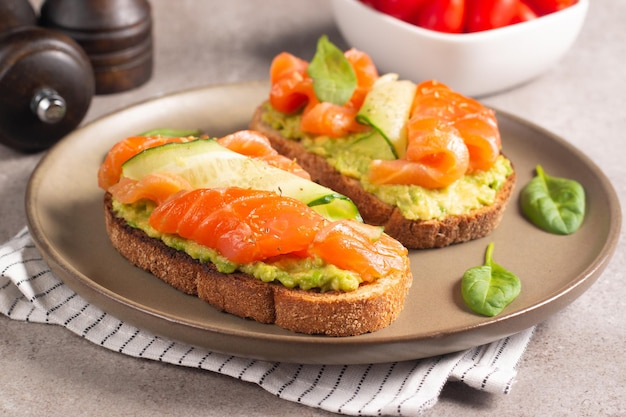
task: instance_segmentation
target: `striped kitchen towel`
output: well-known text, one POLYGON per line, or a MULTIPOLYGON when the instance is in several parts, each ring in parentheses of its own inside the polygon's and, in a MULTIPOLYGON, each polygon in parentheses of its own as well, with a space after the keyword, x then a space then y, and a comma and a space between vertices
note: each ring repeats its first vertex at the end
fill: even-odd
POLYGON ((269 362, 236 357, 186 345, 160 337, 122 322, 87 302, 69 288, 53 274, 34 245, 28 230, 24 229, 15 237, 0 247, 0 312, 11 319, 60 325, 96 344, 127 355, 216 372, 256 384, 280 398, 337 413, 349 415, 376 416, 418 416, 435 404, 446 381, 460 381, 478 390, 502 394, 509 393, 517 372, 516 367, 533 333, 531 329, 493 343, 456 353, 418 360, 368 365, 304 365, 269 362))

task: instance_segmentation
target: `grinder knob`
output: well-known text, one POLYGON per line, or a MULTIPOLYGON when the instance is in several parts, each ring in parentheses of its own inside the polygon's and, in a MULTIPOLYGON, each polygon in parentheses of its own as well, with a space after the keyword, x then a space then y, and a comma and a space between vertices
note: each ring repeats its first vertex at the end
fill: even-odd
POLYGON ((53 124, 61 121, 65 115, 67 109, 65 100, 54 90, 50 88, 43 88, 36 93, 31 102, 31 110, 36 114, 40 121, 51 124, 53 124))

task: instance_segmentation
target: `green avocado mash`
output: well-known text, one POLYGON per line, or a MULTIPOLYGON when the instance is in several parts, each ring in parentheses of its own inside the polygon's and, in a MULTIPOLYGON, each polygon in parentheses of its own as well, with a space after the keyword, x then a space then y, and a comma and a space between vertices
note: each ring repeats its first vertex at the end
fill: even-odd
POLYGON ((358 179, 365 190, 387 203, 398 207, 406 219, 414 220, 425 220, 441 218, 450 215, 459 215, 493 203, 498 190, 513 171, 510 161, 503 156, 499 157, 494 166, 490 170, 466 176, 449 186, 442 189, 428 189, 414 185, 376 185, 368 182, 366 174, 371 161, 380 155, 378 149, 368 152, 367 148, 354 145, 359 141, 371 133, 354 134, 344 138, 336 139, 320 136, 314 137, 299 130, 300 115, 286 115, 275 110, 266 102, 263 122, 280 132, 283 137, 297 140, 310 152, 324 157, 333 167, 344 175, 358 179))
POLYGON ((264 282, 272 282, 276 281, 289 288, 316 289, 323 291, 333 290, 340 291, 351 291, 357 289, 362 279, 354 272, 340 269, 332 265, 328 265, 318 258, 308 259, 284 258, 270 263, 256 262, 249 264, 237 264, 230 261, 212 249, 176 235, 162 234, 151 227, 148 221, 149 216, 155 206, 150 200, 142 200, 133 204, 123 204, 113 199, 113 208, 116 214, 125 219, 128 224, 145 232, 148 236, 162 240, 168 246, 185 252, 193 258, 203 262, 212 262, 221 273, 229 273, 239 271, 251 275, 264 282))

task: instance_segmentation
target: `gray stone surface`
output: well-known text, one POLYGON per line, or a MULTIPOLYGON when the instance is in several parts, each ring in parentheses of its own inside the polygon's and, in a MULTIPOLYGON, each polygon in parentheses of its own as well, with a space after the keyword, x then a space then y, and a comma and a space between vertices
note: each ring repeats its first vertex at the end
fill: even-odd
MULTIPOLYGON (((0 415, 45 416, 87 415, 92 416, 128 415, 139 416, 179 415, 232 416, 290 415, 319 416, 332 414, 278 399, 256 386, 216 374, 127 357, 95 346, 59 327, 15 322, 0 316, 0 415)), ((486 395, 454 382, 445 386, 438 404, 426 416, 626 416, 626 324, 625 245, 624 232, 616 254, 598 281, 575 302, 540 325, 520 365, 518 380, 509 396, 486 395)), ((109 112, 158 95, 206 85, 267 78, 268 63, 277 52, 287 49, 303 56, 311 56, 316 38, 323 33, 340 40, 327 1, 266 0, 262 2, 242 1, 152 0, 156 41, 156 65, 152 81, 133 91, 95 98, 84 123, 109 112)), ((563 137, 589 155, 611 179, 622 201, 626 193, 626 77, 623 66, 626 53, 626 31, 623 26, 626 4, 623 0, 591 1, 588 18, 576 44, 560 63, 536 80, 515 89, 485 98, 484 102, 531 121, 563 137)), ((25 225, 23 204, 28 177, 42 154, 22 155, 0 145, 0 241, 5 241, 25 225)))

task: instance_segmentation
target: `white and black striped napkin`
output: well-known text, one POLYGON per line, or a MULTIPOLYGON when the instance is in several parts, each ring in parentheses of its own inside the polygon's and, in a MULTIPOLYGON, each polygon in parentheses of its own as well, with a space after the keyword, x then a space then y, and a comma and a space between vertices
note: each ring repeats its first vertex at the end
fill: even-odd
POLYGON ((508 394, 517 373, 516 367, 533 333, 531 329, 493 343, 464 351, 420 360, 368 365, 304 365, 268 362, 225 355, 171 341, 126 324, 88 303, 59 280, 50 270, 35 247, 28 230, 24 230, 0 247, 0 312, 11 319, 60 325, 96 344, 127 355, 216 372, 256 384, 280 398, 337 413, 349 415, 369 415, 412 416, 419 415, 436 404, 440 392, 447 381, 460 381, 476 389, 496 394, 508 394))

